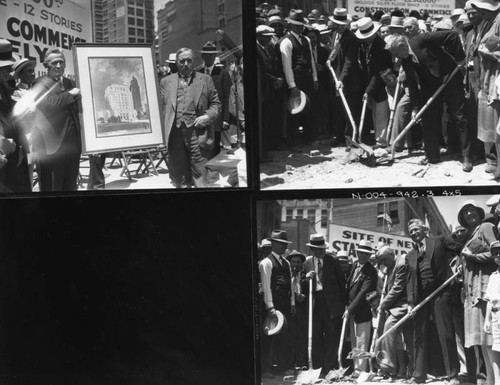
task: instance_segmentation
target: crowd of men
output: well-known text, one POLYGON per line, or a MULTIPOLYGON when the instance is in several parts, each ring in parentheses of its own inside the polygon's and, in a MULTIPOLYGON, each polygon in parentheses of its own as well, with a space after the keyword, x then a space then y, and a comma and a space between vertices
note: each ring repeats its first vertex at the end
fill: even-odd
POLYGON ((329 251, 330 246, 322 234, 312 234, 308 243, 309 256, 288 248, 291 243, 285 230, 276 230, 259 244, 260 304, 263 335, 261 339, 261 370, 263 381, 274 376, 295 376, 302 371, 318 370, 320 379, 331 382, 342 379, 357 379, 365 373, 377 373, 375 380, 406 381, 413 383, 425 383, 429 375, 446 378, 450 384, 498 384, 500 380, 500 333, 498 311, 500 307, 500 246, 498 229, 500 196, 494 196, 486 203, 493 208, 489 215, 474 201, 466 201, 458 212, 459 225, 451 235, 431 236, 423 220, 411 219, 408 223, 408 233, 414 243, 410 252, 399 254, 387 244, 379 243, 375 248, 370 241, 362 240, 355 246, 355 255, 349 256, 345 250, 329 251), (308 317, 312 317, 312 345, 308 345, 308 317), (343 321, 349 332, 340 340, 343 321), (312 367, 309 367, 308 348, 312 348, 312 367), (404 317, 408 318, 400 327, 392 327, 404 317), (312 298, 312 314, 308 314, 310 294, 312 298), (354 353, 351 361, 347 361, 348 352, 354 353), (348 373, 338 371, 349 366, 348 373), (498 324, 494 332, 492 324, 498 324))
POLYGON ((416 11, 407 14, 397 9, 388 14, 380 11, 361 17, 349 15, 345 8, 335 8, 332 14, 323 14, 315 8, 309 12, 292 8, 286 18, 279 6, 263 3, 256 8, 261 157, 264 162, 270 150, 300 150, 300 144, 311 144, 320 140, 328 140, 332 146, 345 146, 347 152, 353 143, 347 138, 379 148, 393 148, 397 151, 424 152, 423 164, 440 162, 441 158, 461 160, 463 172, 471 172, 474 163, 486 163, 485 171, 499 179, 500 175, 497 159, 499 98, 495 80, 498 56, 496 45, 499 35, 497 28, 500 4, 494 0, 469 0, 464 9, 455 9, 449 18, 416 11), (396 141, 397 136, 414 119, 415 123, 403 139, 396 141), (417 119, 417 115, 431 97, 432 102, 417 119), (436 94, 441 85, 447 86, 436 94))
MULTIPOLYGON (((10 41, 0 38, 0 192, 32 192, 35 184, 40 192, 77 191, 82 148, 80 120, 81 106, 81 91, 72 79, 65 76, 66 62, 64 51, 56 47, 48 49, 44 55, 45 75, 35 78, 36 61, 30 58, 14 58, 10 41)), ((214 42, 208 41, 200 52, 204 62, 198 70, 194 68, 196 52, 184 47, 169 57, 170 68, 160 73, 160 88, 169 174, 173 186, 177 188, 196 187, 208 187, 208 171, 205 164, 221 152, 221 143, 229 149, 237 147, 237 135, 244 131, 243 72, 241 52, 237 52, 238 60, 227 68, 216 62, 219 51, 214 42)), ((90 169, 87 189, 105 189, 104 169, 106 154, 89 154, 90 169)))

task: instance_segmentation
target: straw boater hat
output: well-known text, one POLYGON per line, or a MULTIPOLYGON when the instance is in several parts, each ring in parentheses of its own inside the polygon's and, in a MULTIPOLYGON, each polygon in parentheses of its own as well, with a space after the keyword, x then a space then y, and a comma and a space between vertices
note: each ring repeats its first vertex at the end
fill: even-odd
POLYGON ((341 25, 346 25, 350 23, 352 21, 347 12, 347 9, 343 8, 335 8, 332 16, 329 17, 329 20, 336 24, 341 25))
POLYGON ((358 29, 355 34, 358 39, 367 39, 371 37, 377 33, 381 26, 380 24, 374 24, 371 18, 367 17, 365 17, 358 20, 358 29))
POLYGON ((493 241, 490 245, 490 250, 491 250, 495 249, 500 248, 500 241, 496 240, 498 241, 493 241))
POLYGON ((327 34, 331 32, 327 26, 328 25, 322 24, 317 24, 315 28, 318 30, 320 35, 322 35, 327 34))
POLYGON ((465 14, 465 10, 462 8, 457 8, 452 12, 452 16, 451 14, 450 19, 455 20, 459 19, 459 17, 463 14, 465 14))
POLYGON ((355 251, 360 252, 370 253, 370 254, 374 252, 374 250, 370 241, 365 240, 361 240, 358 246, 358 247, 355 248, 355 251))
POLYGON ((299 9, 291 9, 289 13, 289 14, 288 18, 284 19, 290 24, 295 25, 303 25, 307 23, 307 19, 304 18, 303 11, 299 9))
POLYGON ((458 24, 462 24, 464 28, 465 27, 470 26, 471 24, 470 20, 467 14, 465 12, 464 14, 460 15, 457 21, 455 22, 458 24))
POLYGON ((171 53, 170 52, 169 57, 166 61, 168 63, 176 63, 176 53, 171 53))
POLYGON ((283 25, 287 24, 285 20, 284 20, 278 15, 274 15, 270 17, 269 16, 267 24, 270 26, 278 23, 283 25))
POLYGON ((348 262, 349 260, 347 252, 343 250, 339 250, 336 255, 336 258, 342 261, 348 262))
POLYGON ((500 7, 500 3, 499 3, 494 0, 472 0, 470 3, 471 6, 476 9, 479 9, 491 11, 497 11, 500 7))
POLYGON ((329 243, 326 242, 323 234, 311 234, 309 243, 306 243, 306 247, 307 246, 314 248, 326 249, 329 247, 329 243))
POLYGON ((302 263, 304 262, 306 258, 304 254, 301 253, 296 250, 293 250, 293 251, 285 257, 291 262, 292 258, 295 257, 299 257, 301 259, 302 263))
POLYGON ((260 244, 259 246, 260 248, 267 247, 271 247, 272 245, 271 241, 268 239, 263 239, 260 244))
POLYGON ((8 40, 1 38, 0 39, 0 67, 4 67, 13 65, 16 61, 12 55, 12 48, 11 44, 8 40))
POLYGON ((483 221, 485 217, 485 213, 483 209, 479 206, 475 200, 467 200, 462 206, 458 213, 458 221, 462 226, 467 227, 467 223, 465 221, 465 217, 464 219, 466 209, 471 206, 477 210, 479 214, 480 218, 480 222, 482 222, 483 221))
POLYGON ((208 41, 203 47, 200 53, 215 54, 220 53, 220 52, 212 41, 208 41))
POLYGON ((36 61, 28 59, 29 58, 24 58, 19 61, 13 66, 13 76, 17 78, 20 72, 24 70, 26 68, 30 66, 36 67, 36 61))
POLYGON ((271 237, 267 238, 271 241, 289 244, 293 242, 289 241, 288 242, 287 234, 285 230, 273 230, 271 236, 271 237))
POLYGON ((391 23, 390 21, 389 27, 395 29, 399 29, 403 30, 404 28, 403 23, 405 18, 404 17, 396 16, 392 16, 391 19, 391 23))
POLYGON ((274 33, 274 28, 272 28, 266 25, 258 25, 256 29, 256 34, 262 36, 273 36, 277 35, 274 33))
POLYGON ((270 317, 269 315, 264 319, 263 326, 263 330, 265 335, 270 336, 278 334, 283 330, 286 329, 286 319, 282 313, 278 310, 276 310, 276 317, 270 317))
POLYGON ((288 100, 288 110, 290 114, 295 115, 301 113, 308 106, 309 102, 309 100, 306 94, 301 90, 300 89, 300 93, 298 97, 294 97, 290 96, 288 100))
POLYGON ((380 19, 379 22, 382 23, 386 21, 392 20, 391 19, 391 18, 390 14, 386 14, 388 13, 384 14, 383 14, 380 19))
POLYGON ((434 29, 439 30, 452 30, 453 28, 452 22, 451 19, 445 19, 440 21, 434 25, 434 29))

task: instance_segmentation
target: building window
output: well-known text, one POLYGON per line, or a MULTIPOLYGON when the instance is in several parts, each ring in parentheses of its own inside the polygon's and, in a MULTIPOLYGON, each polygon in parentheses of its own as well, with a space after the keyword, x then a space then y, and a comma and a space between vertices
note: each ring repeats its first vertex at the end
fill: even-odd
POLYGON ((392 223, 395 224, 399 224, 400 222, 399 216, 398 213, 398 202, 390 202, 389 205, 389 214, 392 220, 392 223))
POLYGON ((386 224, 391 226, 400 223, 398 212, 398 202, 390 202, 389 205, 385 204, 377 204, 377 226, 382 226, 386 224), (390 217, 390 223, 388 220, 390 217))
POLYGON ((129 43, 136 43, 136 39, 132 37, 129 37, 129 43))
POLYGON ((297 213, 296 218, 302 219, 303 217, 303 209, 297 209, 297 213))
POLYGON ((291 209, 287 208, 286 211, 286 222, 290 222, 293 218, 293 209, 291 209))
POLYGON ((326 226, 327 228, 328 220, 328 210, 324 209, 322 209, 321 212, 321 227, 325 228, 326 226))
POLYGON ((129 27, 128 30, 128 34, 131 36, 135 35, 135 28, 133 28, 129 27))
POLYGON ((135 25, 135 18, 131 17, 128 17, 128 24, 131 25, 135 25))
POLYGON ((139 17, 143 17, 144 13, 145 12, 141 9, 137 9, 136 11, 136 15, 139 17))
POLYGON ((308 209, 307 212, 307 218, 311 224, 314 224, 316 220, 315 209, 308 209))
POLYGON ((144 30, 142 29, 137 29, 137 36, 142 37, 144 37, 144 30))
POLYGON ((142 27, 144 26, 144 20, 142 19, 138 19, 137 22, 137 26, 142 27))
POLYGON ((135 14, 134 10, 135 9, 129 6, 128 7, 128 15, 133 15, 135 14))

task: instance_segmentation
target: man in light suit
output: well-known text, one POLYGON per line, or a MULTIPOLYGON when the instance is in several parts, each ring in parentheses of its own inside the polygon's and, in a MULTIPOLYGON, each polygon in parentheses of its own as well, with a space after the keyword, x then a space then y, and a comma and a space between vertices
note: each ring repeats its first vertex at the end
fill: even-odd
POLYGON ((200 149, 211 150, 214 144, 214 133, 212 125, 219 115, 221 110, 221 106, 214 83, 210 75, 198 73, 193 70, 194 51, 188 48, 182 48, 176 52, 178 73, 164 78, 160 83, 164 112, 166 134, 165 135, 168 153, 167 157, 169 170, 173 185, 178 188, 187 187, 207 187, 207 171, 205 167, 207 159, 202 153, 200 149))
MULTIPOLYGON (((306 244, 310 249, 312 255, 307 257, 303 267, 306 277, 313 280, 313 323, 312 356, 314 368, 323 368, 320 376, 324 377, 330 370, 339 368, 337 354, 342 324, 342 317, 346 303, 345 280, 340 264, 331 254, 327 254, 326 250, 329 245, 322 234, 311 234, 310 242, 306 244)), ((309 293, 308 281, 304 281, 303 293, 309 293)))
POLYGON ((47 70, 47 74, 36 80, 34 87, 39 97, 35 119, 35 123, 32 135, 32 146, 38 160, 37 169, 39 180, 40 191, 76 191, 81 151, 79 108, 80 90, 76 88, 73 81, 63 76, 65 69, 65 57, 62 49, 56 47, 48 50, 45 55, 44 65, 47 70))
MULTIPOLYGON (((408 253, 407 258, 409 269, 409 279, 407 287, 408 303, 410 309, 421 302, 436 289, 452 274, 448 259, 449 251, 453 254, 459 254, 463 246, 448 236, 428 237, 426 225, 420 219, 411 219, 408 224, 409 233, 414 243, 414 249, 408 253)), ((431 313, 435 323, 441 346, 446 373, 452 385, 458 384, 459 362, 454 332, 452 305, 451 301, 452 293, 449 287, 443 290, 415 314, 414 321, 415 330, 414 337, 414 354, 415 360, 413 377, 415 383, 422 383, 426 382, 430 351, 428 335, 431 313)))

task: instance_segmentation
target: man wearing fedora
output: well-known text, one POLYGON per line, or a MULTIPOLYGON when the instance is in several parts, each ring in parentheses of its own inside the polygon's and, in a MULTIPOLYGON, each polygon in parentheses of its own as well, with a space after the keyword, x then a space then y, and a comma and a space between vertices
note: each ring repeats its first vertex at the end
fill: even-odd
POLYGON ((221 113, 221 104, 213 81, 210 75, 193 71, 194 51, 188 48, 180 48, 176 54, 178 73, 162 79, 160 86, 164 109, 165 129, 165 135, 168 153, 167 157, 170 176, 173 184, 176 188, 197 187, 207 187, 207 170, 205 166, 207 162, 207 152, 214 148, 214 136, 212 124, 221 113))
MULTIPOLYGON (((289 93, 289 98, 296 99, 301 97, 301 91, 305 94, 310 101, 313 93, 317 91, 318 87, 318 79, 312 51, 311 43, 308 38, 302 35, 306 21, 302 10, 298 9, 290 9, 289 16, 286 20, 289 24, 289 32, 283 39, 280 46, 282 65, 289 93)), ((299 127, 302 126, 303 130, 303 134, 306 141, 312 139, 311 117, 309 111, 306 105, 305 109, 297 114, 288 114, 287 140, 291 146, 295 145, 299 136, 299 127)))
MULTIPOLYGON (((345 280, 340 264, 332 255, 326 252, 329 246, 323 234, 312 234, 307 245, 312 255, 308 256, 303 267, 307 279, 313 279, 313 323, 312 356, 314 368, 322 368, 320 376, 326 376, 330 370, 338 368, 338 359, 337 355, 342 324, 342 317, 346 303, 345 280)), ((302 291, 309 292, 309 284, 306 280, 302 291)))
MULTIPOLYGON (((402 59, 402 66, 405 72, 411 102, 414 107, 413 116, 431 98, 444 81, 449 80, 447 86, 425 112, 422 116, 425 157, 421 162, 423 164, 440 162, 440 150, 439 145, 442 134, 442 128, 443 98, 446 103, 448 110, 449 122, 457 132, 460 142, 463 172, 470 172, 473 168, 470 156, 471 139, 469 133, 467 112, 465 108, 465 93, 463 85, 463 72, 459 71, 449 78, 452 72, 459 66, 463 66, 465 62, 465 54, 458 34, 454 31, 441 31, 419 34, 411 39, 399 34, 393 35, 386 38, 387 48, 393 56, 402 59)), ((448 151, 451 155, 455 150, 449 146, 448 151)))
POLYGON ((12 67, 16 61, 12 55, 12 48, 11 44, 8 40, 0 38, 0 192, 27 192, 31 191, 31 182, 29 178, 27 159, 27 154, 29 147, 24 130, 19 119, 14 119, 13 112, 15 102, 11 96, 11 90, 8 83, 11 77, 12 67))
POLYGON ((283 75, 281 74, 277 64, 276 53, 272 46, 272 38, 276 36, 273 28, 265 25, 261 25, 256 28, 257 40, 257 83, 259 99, 259 118, 260 122, 259 127, 260 133, 259 137, 261 141, 259 148, 264 156, 266 151, 276 148, 281 135, 281 124, 279 111, 281 107, 281 93, 283 89, 284 83, 283 75))
POLYGON ((214 83, 221 105, 221 113, 213 123, 214 137, 214 145, 210 153, 209 158, 213 157, 220 153, 221 145, 221 141, 222 129, 227 130, 229 127, 228 119, 224 119, 227 109, 228 111, 229 98, 231 83, 227 75, 223 77, 223 70, 221 66, 215 65, 217 54, 220 53, 214 42, 208 41, 203 47, 200 52, 204 62, 202 67, 198 72, 210 75, 214 83))
POLYGON ((393 67, 392 58, 390 54, 385 48, 385 42, 377 33, 381 24, 374 24, 370 18, 366 17, 358 20, 358 29, 355 36, 360 40, 361 44, 359 51, 359 61, 361 65, 365 80, 366 86, 363 97, 363 101, 367 103, 372 112, 372 119, 375 130, 375 135, 376 145, 380 147, 387 147, 386 131, 389 120, 389 113, 388 97, 385 88, 385 84, 380 73, 393 67))
MULTIPOLYGON (((404 255, 400 255, 396 256, 394 250, 385 244, 377 250, 375 255, 378 266, 385 266, 387 277, 387 283, 385 293, 382 294, 384 298, 379 305, 378 311, 386 313, 386 320, 383 328, 385 332, 408 313, 408 304, 406 291, 408 280, 408 266, 404 255)), ((405 378, 412 375, 413 371, 412 365, 413 363, 413 330, 411 322, 403 324, 402 329, 388 335, 385 339, 381 340, 380 347, 381 354, 378 354, 380 369, 382 376, 405 378), (408 368, 406 365, 406 360, 404 348, 405 344, 408 355, 408 368)))
MULTIPOLYGON (((295 313, 295 298, 292 294, 292 281, 290 264, 286 258, 285 253, 290 243, 288 240, 286 231, 282 230, 274 230, 269 239, 272 245, 272 249, 270 254, 260 262, 259 269, 266 311, 269 317, 276 317, 278 311, 284 316, 286 320, 295 313)), ((265 373, 271 371, 278 375, 287 375, 293 373, 293 364, 286 330, 283 330, 269 338, 272 340, 262 341, 267 348, 263 353, 262 358, 262 372, 265 373)))
MULTIPOLYGON (((414 243, 414 248, 408 253, 407 257, 409 276, 407 291, 409 311, 421 302, 443 283, 452 274, 448 259, 448 253, 459 254, 463 246, 449 237, 442 236, 428 237, 428 229, 420 219, 411 219, 408 223, 408 230, 411 238, 414 243)), ((433 353, 429 351, 429 341, 428 337, 431 314, 436 326, 447 376, 452 384, 458 384, 459 364, 453 322, 452 299, 452 292, 448 286, 414 315, 414 356, 415 360, 413 376, 416 383, 425 383, 427 376, 429 357, 433 353)))
MULTIPOLYGON (((344 313, 344 317, 350 318, 350 332, 352 349, 356 348, 365 351, 369 350, 372 317, 371 307, 367 300, 366 295, 370 292, 376 291, 377 287, 378 277, 376 268, 370 262, 370 257, 375 252, 370 241, 361 240, 358 246, 354 249, 356 253, 358 260, 354 265, 347 282, 348 302, 348 306, 344 313)), ((354 371, 352 377, 357 378, 361 371, 368 371, 368 364, 366 359, 354 359, 354 371)))
MULTIPOLYGON (((331 106, 332 114, 336 123, 333 127, 333 133, 332 146, 344 145, 346 136, 351 138, 353 129, 338 91, 333 91, 338 88, 343 90, 347 103, 356 122, 358 122, 361 112, 362 82, 363 81, 361 69, 358 63, 358 54, 359 42, 353 32, 348 28, 351 21, 346 8, 335 8, 332 16, 329 17, 333 29, 332 36, 331 51, 328 59, 339 81, 340 82, 336 85, 332 76, 331 78, 332 89, 331 106)), ((347 149, 351 148, 347 143, 347 149)))
POLYGON ((307 322, 308 318, 307 297, 308 293, 303 291, 302 283, 305 278, 305 274, 303 270, 303 264, 306 258, 306 256, 295 250, 294 250, 286 257, 290 263, 291 267, 292 287, 292 294, 295 300, 295 313, 289 318, 288 331, 292 361, 296 368, 307 368, 307 322))

